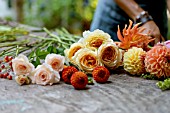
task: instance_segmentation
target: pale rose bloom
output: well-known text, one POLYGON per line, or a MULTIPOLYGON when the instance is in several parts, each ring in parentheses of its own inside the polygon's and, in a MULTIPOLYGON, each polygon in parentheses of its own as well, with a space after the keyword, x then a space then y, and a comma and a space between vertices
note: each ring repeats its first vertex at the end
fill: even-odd
POLYGON ((29 75, 35 68, 33 64, 29 62, 28 58, 24 55, 22 54, 19 55, 19 56, 12 60, 12 65, 14 73, 14 74, 18 76, 19 75, 29 75))
POLYGON ((97 66, 98 66, 102 65, 99 60, 97 53, 97 52, 91 50, 87 48, 83 48, 83 49, 78 50, 73 57, 73 59, 76 63, 76 64, 79 68, 80 69, 90 74, 92 73, 93 69, 97 66))
POLYGON ((170 48, 170 40, 166 41, 164 43, 167 48, 170 48))
POLYGON ((113 43, 109 42, 111 43, 106 43, 101 45, 98 50, 98 55, 101 62, 107 67, 114 70, 115 69, 121 65, 122 65, 122 52, 115 43, 111 42, 113 43))
POLYGON ((45 63, 51 65, 52 68, 56 71, 62 71, 64 67, 64 64, 65 60, 64 56, 62 56, 58 54, 48 54, 45 59, 45 63))
POLYGON ((15 78, 16 82, 20 85, 26 84, 30 84, 30 78, 29 80, 28 76, 22 75, 17 76, 15 78))
POLYGON ((54 83, 58 83, 60 80, 60 76, 58 72, 54 70, 53 70, 51 66, 45 63, 41 64, 43 65, 38 65, 37 67, 33 72, 30 77, 32 81, 32 83, 34 83, 42 85, 48 85, 46 84, 52 85, 54 83))
POLYGON ((74 60, 72 59, 76 52, 80 49, 84 48, 84 45, 81 43, 75 43, 71 45, 69 49, 65 49, 64 53, 65 53, 66 60, 74 64, 75 64, 74 60))
POLYGON ((102 31, 102 30, 97 29, 92 32, 88 31, 84 31, 83 34, 84 40, 83 40, 86 47, 92 49, 93 50, 97 49, 104 43, 109 42, 113 42, 113 40, 112 40, 110 35, 109 34, 102 31))

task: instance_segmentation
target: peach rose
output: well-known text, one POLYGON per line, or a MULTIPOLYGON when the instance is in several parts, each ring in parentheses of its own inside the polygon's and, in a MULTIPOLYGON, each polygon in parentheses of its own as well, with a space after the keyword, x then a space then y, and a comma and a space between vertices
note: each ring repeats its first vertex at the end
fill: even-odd
POLYGON ((52 85, 54 83, 58 83, 60 80, 60 76, 58 72, 54 70, 53 70, 51 66, 45 63, 41 64, 43 65, 38 65, 37 67, 32 73, 30 77, 32 81, 32 83, 40 84, 41 85, 45 85, 49 84, 52 85))
POLYGON ((14 74, 18 76, 19 75, 29 75, 35 68, 33 64, 29 62, 28 58, 24 55, 22 54, 19 55, 19 56, 12 60, 12 65, 14 73, 14 74))
POLYGON ((91 74, 93 70, 96 66, 102 65, 99 60, 98 55, 97 57, 97 52, 93 51, 92 50, 87 48, 83 48, 83 49, 78 50, 73 57, 73 59, 76 63, 76 64, 79 68, 80 69, 86 72, 87 73, 91 74))
POLYGON ((65 49, 64 54, 65 52, 66 59, 67 61, 72 63, 75 64, 75 63, 72 58, 79 49, 84 48, 84 45, 81 43, 74 43, 74 45, 73 43, 69 49, 65 49))
POLYGON ((112 42, 108 43, 106 43, 101 45, 98 50, 98 52, 99 60, 107 67, 111 69, 115 69, 121 65, 122 63, 122 52, 114 42, 110 43, 112 42))
POLYGON ((52 68, 56 71, 62 71, 64 66, 65 59, 64 56, 63 56, 56 54, 48 54, 45 59, 45 63, 51 65, 52 68))
POLYGON ((111 40, 111 36, 107 33, 106 33, 101 30, 97 29, 92 32, 88 31, 84 31, 83 34, 84 40, 83 41, 86 47, 91 49, 94 50, 99 48, 103 43, 108 42, 113 42, 113 40, 111 40))
POLYGON ((20 85, 26 84, 30 84, 30 78, 29 80, 28 76, 22 75, 17 76, 15 78, 16 82, 20 85))

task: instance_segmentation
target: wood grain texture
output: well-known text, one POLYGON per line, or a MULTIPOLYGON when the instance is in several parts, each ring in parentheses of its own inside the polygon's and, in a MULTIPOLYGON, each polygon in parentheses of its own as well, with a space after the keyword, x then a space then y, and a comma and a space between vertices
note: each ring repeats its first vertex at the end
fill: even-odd
POLYGON ((59 113, 170 113, 169 105, 170 105, 170 91, 162 91, 154 84, 158 81, 154 80, 148 80, 137 77, 132 77, 128 75, 124 74, 112 74, 110 78, 108 83, 104 84, 100 84, 96 83, 93 85, 88 85, 86 90, 76 90, 70 85, 61 82, 52 86, 28 85, 23 86, 19 86, 13 79, 12 81, 5 79, 0 79, 0 113, 59 113))

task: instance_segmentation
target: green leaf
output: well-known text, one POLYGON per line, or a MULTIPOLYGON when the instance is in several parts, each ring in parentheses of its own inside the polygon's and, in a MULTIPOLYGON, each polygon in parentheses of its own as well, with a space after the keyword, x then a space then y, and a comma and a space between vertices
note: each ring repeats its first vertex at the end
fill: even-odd
POLYGON ((92 77, 88 77, 88 84, 90 85, 94 85, 93 78, 92 77))
POLYGON ((42 50, 42 52, 41 50, 37 56, 41 59, 45 59, 45 57, 50 53, 48 51, 42 50))
POLYGON ((37 61, 32 61, 31 63, 36 67, 37 67, 36 62, 37 61))
POLYGON ((147 74, 142 74, 141 77, 145 79, 152 80, 154 80, 159 79, 154 75, 150 74, 146 73, 147 74))
POLYGON ((49 46, 47 49, 47 50, 50 54, 53 50, 53 46, 49 46))
POLYGON ((38 58, 37 56, 35 61, 32 61, 32 64, 36 67, 41 64, 39 56, 38 58))
POLYGON ((165 79, 164 81, 160 81, 155 84, 162 90, 169 90, 170 88, 170 78, 165 79))
POLYGON ((36 64, 39 64, 37 65, 41 64, 40 59, 38 56, 36 59, 36 64))
POLYGON ((57 50, 54 46, 52 52, 55 53, 57 53, 57 50))
POLYGON ((39 49, 41 48, 38 48, 35 53, 36 53, 37 57, 38 56, 41 50, 39 49))
POLYGON ((28 58, 31 59, 34 55, 34 51, 33 51, 29 54, 28 58))
POLYGON ((57 49, 53 46, 49 46, 47 49, 48 52, 51 53, 57 53, 57 49))
POLYGON ((61 55, 64 55, 64 48, 57 48, 57 53, 61 55))

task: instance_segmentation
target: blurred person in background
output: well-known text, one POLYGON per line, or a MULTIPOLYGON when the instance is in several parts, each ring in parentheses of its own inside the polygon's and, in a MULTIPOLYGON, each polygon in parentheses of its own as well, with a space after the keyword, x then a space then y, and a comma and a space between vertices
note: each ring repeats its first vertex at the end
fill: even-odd
POLYGON ((167 41, 168 25, 167 8, 170 12, 170 0, 98 0, 98 6, 97 6, 91 26, 90 30, 92 31, 96 29, 99 29, 109 33, 114 41, 118 41, 117 34, 118 25, 119 25, 121 30, 125 27, 125 24, 129 25, 129 19, 133 20, 134 23, 138 23, 140 22, 142 27, 144 27, 147 29, 142 33, 147 33, 150 29, 150 33, 149 35, 156 39, 153 43, 154 44, 161 41, 162 37, 167 41))

